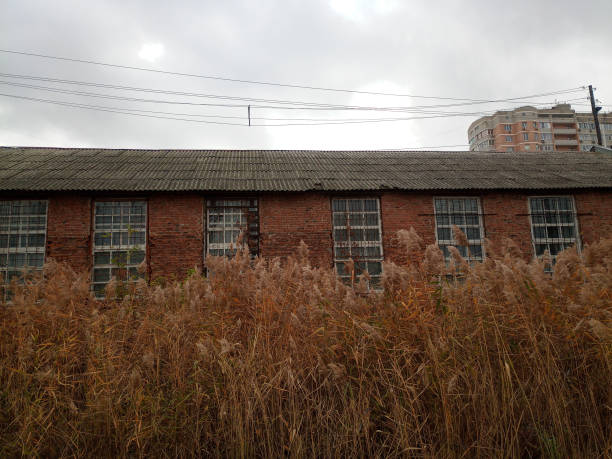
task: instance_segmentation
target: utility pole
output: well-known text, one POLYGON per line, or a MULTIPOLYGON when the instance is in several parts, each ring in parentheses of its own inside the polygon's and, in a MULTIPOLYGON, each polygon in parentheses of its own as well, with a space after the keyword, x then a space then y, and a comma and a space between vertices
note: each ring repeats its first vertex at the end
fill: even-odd
POLYGON ((595 101, 593 93, 593 89, 592 85, 589 85, 589 90, 592 112, 597 135, 598 145, 603 146, 601 132, 598 117, 598 112, 603 108, 595 106, 595 101))

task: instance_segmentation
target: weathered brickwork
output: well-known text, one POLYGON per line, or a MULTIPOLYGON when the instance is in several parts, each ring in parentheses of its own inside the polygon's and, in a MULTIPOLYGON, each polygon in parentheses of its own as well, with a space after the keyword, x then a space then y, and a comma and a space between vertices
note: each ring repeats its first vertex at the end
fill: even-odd
POLYGON ((579 225, 579 229, 583 243, 588 244, 594 242, 603 237, 612 235, 612 193, 588 192, 574 195, 578 215, 579 225))
POLYGON ((531 238, 531 225, 528 213, 528 199, 529 195, 518 193, 507 193, 489 193, 480 195, 483 215, 483 221, 485 236, 492 244, 494 248, 501 248, 505 239, 511 239, 518 247, 526 260, 530 259, 533 255, 533 248, 531 238))
MULTIPOLYGON (((267 258, 279 257, 283 259, 294 253, 302 239, 309 247, 313 265, 331 267, 333 259, 331 200, 334 194, 314 193, 272 193, 258 195, 260 232, 259 254, 267 258)), ((193 267, 202 268, 205 243, 204 221, 206 196, 198 194, 152 194, 147 199, 147 256, 150 278, 181 278, 193 267)), ((612 233, 612 191, 581 191, 572 193, 564 192, 535 193, 509 192, 460 193, 456 196, 480 198, 485 236, 498 248, 506 238, 514 241, 527 260, 533 256, 528 205, 528 196, 574 196, 582 242, 588 244, 612 233)), ((91 252, 93 199, 85 195, 57 194, 42 198, 48 200, 47 257, 70 264, 76 271, 90 271, 92 262, 91 252)), ((405 264, 407 255, 401 247, 396 237, 397 230, 413 227, 423 239, 425 245, 436 243, 433 196, 447 197, 453 196, 446 193, 435 194, 408 192, 383 192, 379 194, 356 194, 344 196, 378 197, 380 201, 383 248, 385 259, 405 264)))
POLYGON ((406 263, 408 256, 397 240, 396 234, 399 230, 413 227, 422 238, 425 246, 435 243, 435 227, 433 201, 433 196, 429 194, 420 194, 393 192, 383 193, 380 198, 381 206, 381 215, 383 238, 383 248, 385 259, 400 264, 406 263))
POLYGON ((199 195, 189 195, 157 194, 151 196, 148 201, 148 250, 149 274, 151 279, 176 277, 180 278, 184 276, 189 269, 196 267, 201 269, 203 264, 204 237, 203 216, 205 202, 203 197, 199 195))
POLYGON ((48 198, 48 204, 46 254, 47 258, 52 258, 59 262, 67 262, 74 270, 84 272, 89 271, 91 267, 92 201, 89 196, 58 194, 48 198))
POLYGON ((313 266, 332 266, 332 233, 331 210, 331 197, 325 194, 313 193, 279 194, 262 194, 259 201, 260 229, 260 254, 265 257, 278 257, 285 258, 294 253, 302 240, 309 246, 313 266))

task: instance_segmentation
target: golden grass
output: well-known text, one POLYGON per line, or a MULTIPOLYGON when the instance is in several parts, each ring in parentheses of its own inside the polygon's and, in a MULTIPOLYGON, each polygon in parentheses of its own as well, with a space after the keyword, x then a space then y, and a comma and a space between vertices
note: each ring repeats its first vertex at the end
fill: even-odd
MULTIPOLYGON (((438 248, 428 247, 423 258, 407 266, 385 265, 384 293, 364 295, 341 284, 329 270, 310 267, 305 246, 286 262, 257 260, 253 265, 244 253, 231 260, 210 258, 211 277, 194 274, 183 281, 162 286, 137 283, 121 300, 96 301, 90 295, 87 276, 51 262, 45 266, 45 277, 17 289, 13 304, 0 307, 0 456, 245 456, 472 457, 608 457, 612 456, 612 238, 583 249, 581 256, 571 249, 558 256, 554 275, 545 274, 542 262, 525 263, 511 248, 489 248, 487 261, 470 268, 458 258, 453 269, 463 272, 461 282, 436 282, 444 268, 438 248)), ((414 259, 421 241, 411 232, 398 235, 414 259)))

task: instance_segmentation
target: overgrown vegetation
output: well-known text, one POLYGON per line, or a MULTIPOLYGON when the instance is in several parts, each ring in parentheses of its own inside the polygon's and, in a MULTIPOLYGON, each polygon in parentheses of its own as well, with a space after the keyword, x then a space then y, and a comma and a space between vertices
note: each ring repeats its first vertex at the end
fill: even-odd
MULTIPOLYGON (((359 294, 365 280, 350 290, 328 270, 310 267, 305 246, 286 262, 250 260, 245 252, 232 259, 209 258, 210 277, 195 273, 180 283, 148 286, 139 280, 121 300, 96 301, 90 293, 88 276, 53 263, 46 264, 44 279, 28 281, 24 288, 16 288, 13 304, 0 307, 0 456, 269 456, 560 457, 611 457, 612 451, 612 238, 584 248, 580 255, 570 249, 558 256, 553 276, 545 273, 544 262, 525 263, 510 244, 502 248, 487 247, 487 260, 470 268, 455 252, 451 270, 462 272, 460 281, 449 282, 440 250, 427 246, 424 257, 408 266, 384 265, 384 293, 359 294)), ((420 251, 420 240, 413 231, 397 235, 414 261, 420 251)))

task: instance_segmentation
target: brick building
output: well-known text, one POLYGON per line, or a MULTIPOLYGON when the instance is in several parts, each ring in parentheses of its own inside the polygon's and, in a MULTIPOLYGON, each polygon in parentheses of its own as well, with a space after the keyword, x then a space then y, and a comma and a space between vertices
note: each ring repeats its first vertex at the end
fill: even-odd
MULTIPOLYGON (((559 104, 551 108, 536 108, 532 106, 525 106, 510 110, 499 111, 491 115, 482 117, 471 123, 468 129, 468 135, 471 151, 503 151, 507 152, 530 151, 588 151, 598 143, 592 114, 584 112, 575 112, 569 104, 559 104)), ((600 113, 599 118, 603 146, 612 146, 612 113, 600 113)))
MULTIPOLYGON (((0 274, 7 278, 17 274, 24 265, 40 268, 47 258, 68 263, 78 270, 91 272, 93 289, 100 292, 114 273, 136 276, 136 266, 146 260, 149 278, 183 276, 192 266, 203 267, 206 255, 230 254, 241 231, 251 253, 265 257, 285 257, 292 254, 302 239, 309 245, 315 265, 336 267, 342 277, 344 260, 355 258, 358 269, 367 269, 376 283, 384 260, 401 261, 404 255, 395 238, 396 231, 414 227, 428 244, 437 242, 447 254, 452 241, 451 225, 457 224, 468 236, 470 258, 477 261, 485 257, 484 236, 495 242, 511 237, 528 258, 548 250, 554 255, 565 247, 592 242, 612 232, 612 153, 602 152, 551 152, 503 153, 457 152, 140 150, 30 148, 0 148, 0 274)), ((459 248, 467 256, 467 247, 459 248)))

